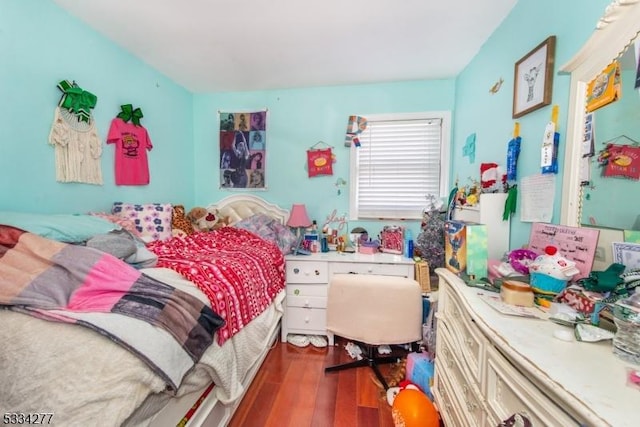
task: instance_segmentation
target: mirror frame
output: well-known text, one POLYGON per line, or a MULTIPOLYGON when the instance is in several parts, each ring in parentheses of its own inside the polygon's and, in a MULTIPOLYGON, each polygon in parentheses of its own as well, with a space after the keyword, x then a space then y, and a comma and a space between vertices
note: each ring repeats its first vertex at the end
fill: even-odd
POLYGON ((584 124, 586 109, 586 102, 587 84, 608 65, 620 57, 631 44, 640 32, 640 0, 615 0, 607 7, 603 16, 598 22, 592 35, 581 49, 570 61, 560 68, 561 72, 571 73, 569 106, 568 111, 567 134, 563 175, 561 213, 560 224, 581 227, 582 192, 583 188, 580 183, 581 153, 581 147, 584 134, 584 124))

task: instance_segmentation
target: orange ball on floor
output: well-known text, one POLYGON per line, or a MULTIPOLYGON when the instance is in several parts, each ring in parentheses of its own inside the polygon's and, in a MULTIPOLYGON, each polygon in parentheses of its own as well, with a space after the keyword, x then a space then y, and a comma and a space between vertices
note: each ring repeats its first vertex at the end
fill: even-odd
POLYGON ((439 419, 437 411, 434 405, 424 393, 418 390, 412 389, 403 389, 396 397, 393 402, 392 409, 392 414, 395 427, 439 427, 439 419))

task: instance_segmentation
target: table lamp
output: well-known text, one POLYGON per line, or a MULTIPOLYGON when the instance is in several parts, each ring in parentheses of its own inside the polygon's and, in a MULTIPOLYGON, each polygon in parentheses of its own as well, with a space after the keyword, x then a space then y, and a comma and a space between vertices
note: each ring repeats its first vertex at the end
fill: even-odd
POLYGON ((287 224, 288 227, 296 228, 297 238, 296 244, 293 253, 294 255, 301 254, 309 254, 305 251, 303 252, 300 248, 302 241, 304 238, 304 229, 312 225, 312 221, 310 220, 308 215, 304 204, 293 204, 287 224))

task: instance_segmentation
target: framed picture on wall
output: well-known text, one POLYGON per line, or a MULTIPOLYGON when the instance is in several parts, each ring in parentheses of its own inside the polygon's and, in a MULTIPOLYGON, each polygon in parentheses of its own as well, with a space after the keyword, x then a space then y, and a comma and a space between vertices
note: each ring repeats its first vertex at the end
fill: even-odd
POLYGON ((514 75, 513 118, 517 118, 551 103, 556 36, 550 36, 519 60, 515 65, 514 75))

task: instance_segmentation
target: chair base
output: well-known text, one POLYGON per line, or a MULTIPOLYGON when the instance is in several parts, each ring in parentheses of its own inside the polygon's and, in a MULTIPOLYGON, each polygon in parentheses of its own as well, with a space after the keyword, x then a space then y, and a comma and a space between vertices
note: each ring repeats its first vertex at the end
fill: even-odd
POLYGON ((388 390, 389 386, 379 370, 378 365, 400 362, 400 358, 396 356, 375 356, 375 347, 362 343, 358 343, 359 346, 366 349, 366 354, 364 354, 362 359, 328 367, 325 368, 325 373, 366 366, 370 366, 374 372, 377 378, 383 386, 385 391, 388 390))

